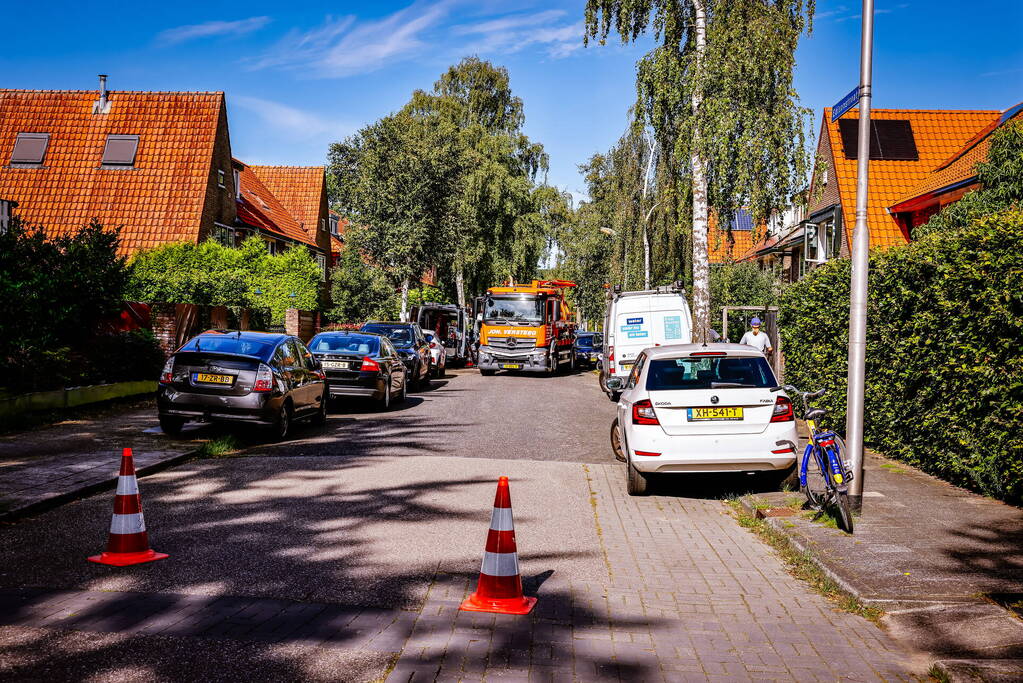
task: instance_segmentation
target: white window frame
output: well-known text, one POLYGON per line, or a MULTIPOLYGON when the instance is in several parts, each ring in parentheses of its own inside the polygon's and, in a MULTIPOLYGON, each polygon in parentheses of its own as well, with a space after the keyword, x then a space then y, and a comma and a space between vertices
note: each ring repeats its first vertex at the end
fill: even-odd
POLYGON ((326 257, 322 254, 315 254, 315 258, 317 263, 320 268, 321 274, 321 281, 326 281, 326 257))

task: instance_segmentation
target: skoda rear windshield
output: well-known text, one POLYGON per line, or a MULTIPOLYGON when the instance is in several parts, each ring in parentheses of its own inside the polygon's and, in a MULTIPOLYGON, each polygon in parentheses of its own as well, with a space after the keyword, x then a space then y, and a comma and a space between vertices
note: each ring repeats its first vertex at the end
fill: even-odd
POLYGON ((672 359, 650 359, 647 376, 646 389, 650 391, 739 388, 768 388, 776 386, 775 378, 767 361, 760 357, 685 357, 672 359))
POLYGON ((316 353, 356 354, 361 356, 376 355, 379 347, 379 338, 375 336, 352 334, 321 334, 311 340, 309 346, 310 350, 316 353))
POLYGON ((544 300, 536 297, 494 297, 486 300, 484 315, 484 322, 521 322, 538 323, 543 321, 544 300))
POLYGON ((203 352, 242 355, 256 357, 265 361, 271 356, 276 346, 276 340, 260 340, 229 335, 201 335, 191 340, 181 347, 177 352, 203 352))
POLYGON ((577 338, 578 346, 590 348, 602 344, 602 338, 598 335, 582 335, 577 338))

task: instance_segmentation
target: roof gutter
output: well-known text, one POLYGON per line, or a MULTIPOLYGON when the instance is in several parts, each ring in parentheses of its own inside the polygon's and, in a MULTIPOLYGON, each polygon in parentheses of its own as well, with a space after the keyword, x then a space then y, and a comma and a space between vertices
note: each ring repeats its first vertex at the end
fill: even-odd
POLYGON ((968 178, 937 189, 922 195, 904 200, 887 208, 888 214, 915 211, 933 204, 941 195, 949 193, 973 184, 977 182, 977 176, 973 176, 968 178))

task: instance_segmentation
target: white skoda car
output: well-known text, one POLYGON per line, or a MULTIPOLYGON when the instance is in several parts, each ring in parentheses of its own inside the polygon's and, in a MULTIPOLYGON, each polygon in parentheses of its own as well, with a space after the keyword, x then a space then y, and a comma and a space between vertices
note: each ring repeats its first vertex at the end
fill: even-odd
POLYGON ((753 347, 735 344, 685 344, 647 348, 639 355, 623 387, 611 433, 612 449, 626 464, 628 494, 645 495, 649 476, 665 473, 766 471, 776 473, 780 483, 794 470, 798 439, 792 403, 783 390, 772 391, 778 383, 764 355, 753 347))

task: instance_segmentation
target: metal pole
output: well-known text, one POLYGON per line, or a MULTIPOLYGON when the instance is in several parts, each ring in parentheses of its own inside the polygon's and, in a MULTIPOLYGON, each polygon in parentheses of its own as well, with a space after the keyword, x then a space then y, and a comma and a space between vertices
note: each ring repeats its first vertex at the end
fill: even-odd
POLYGON ((858 138, 856 210, 853 239, 850 302, 846 442, 851 457, 854 476, 849 493, 851 506, 856 510, 862 509, 863 473, 863 454, 865 367, 869 249, 869 230, 867 212, 869 155, 870 147, 870 121, 874 0, 863 0, 861 49, 858 138))

